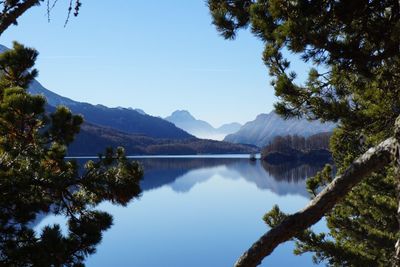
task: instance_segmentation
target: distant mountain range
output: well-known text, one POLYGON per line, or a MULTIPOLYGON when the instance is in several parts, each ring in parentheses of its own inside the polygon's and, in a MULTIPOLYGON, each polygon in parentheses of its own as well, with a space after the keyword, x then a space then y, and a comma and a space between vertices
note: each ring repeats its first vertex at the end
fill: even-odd
POLYGON ((337 126, 333 123, 322 123, 318 121, 309 121, 305 119, 289 119, 285 120, 274 112, 258 115, 255 120, 249 122, 244 125, 235 133, 228 135, 224 138, 224 141, 236 143, 249 144, 255 145, 259 147, 264 147, 277 136, 294 135, 298 135, 307 137, 318 133, 331 131, 337 126))
POLYGON ((205 140, 199 139, 177 127, 174 124, 160 118, 147 115, 144 111, 127 108, 109 108, 104 106, 78 102, 61 96, 50 91, 45 88, 38 82, 34 80, 29 89, 30 93, 42 95, 46 97, 48 104, 48 111, 54 111, 54 106, 63 105, 69 107, 74 113, 83 115, 86 122, 82 125, 81 130, 76 139, 70 146, 68 152, 70 156, 84 156, 93 155, 104 151, 105 147, 112 147, 123 146, 129 155, 153 155, 158 154, 162 155, 171 154, 175 155, 192 154, 210 154, 251 153, 256 152, 257 148, 253 146, 210 140, 205 140))
POLYGON ((84 115, 85 121, 92 122, 90 123, 112 128, 122 132, 148 136, 149 137, 158 138, 181 139, 192 138, 194 137, 171 123, 160 118, 151 116, 144 113, 144 111, 118 107, 119 108, 111 108, 101 105, 93 105, 88 103, 78 102, 65 97, 63 97, 48 90, 35 80, 32 83, 28 91, 33 94, 39 94, 45 96, 49 105, 55 107, 59 105, 64 105, 71 109, 73 113, 84 115))
MULTIPOLYGON (((34 80, 28 89, 31 94, 38 95, 43 95, 46 99, 48 105, 55 107, 61 105, 67 106, 74 113, 83 115, 86 121, 99 125, 113 128, 122 132, 144 135, 155 138, 185 139, 194 137, 183 130, 177 127, 173 124, 160 118, 147 115, 143 110, 128 108, 111 108, 101 105, 94 105, 87 103, 75 101, 57 94, 45 88, 36 80, 34 80)), ((6 46, 0 45, 0 53, 10 50, 6 46)))
POLYGON ((117 107, 112 109, 102 105, 96 105, 75 101, 52 92, 43 87, 38 81, 34 80, 28 89, 30 93, 36 95, 43 95, 47 100, 47 110, 51 112, 56 106, 63 105, 71 109, 72 113, 84 115, 85 123, 82 125, 81 130, 76 139, 70 146, 68 152, 70 156, 83 156, 94 155, 98 153, 103 152, 106 147, 112 147, 123 146, 129 155, 136 155, 173 154, 177 155, 188 154, 218 154, 241 153, 249 153, 256 152, 257 148, 253 146, 216 141, 199 139, 176 126, 172 123, 158 117, 147 115, 143 110, 137 109, 117 107))
POLYGON ((199 120, 192 116, 188 111, 184 110, 178 110, 174 112, 169 116, 164 119, 174 124, 178 127, 195 136, 199 138, 219 140, 223 140, 226 135, 231 134, 236 132, 241 128, 241 124, 237 123, 233 123, 225 124, 218 128, 215 128, 207 122, 202 120, 199 120))
MULTIPOLYGON (((218 128, 215 128, 207 122, 194 118, 188 111, 182 110, 175 111, 165 119, 148 115, 142 109, 122 108, 124 107, 111 108, 101 105, 93 105, 88 103, 80 102, 61 96, 43 87, 38 81, 34 80, 29 88, 29 93, 46 97, 49 107, 55 107, 61 105, 67 106, 73 113, 83 115, 85 122, 75 142, 71 145, 70 154, 77 155, 92 155, 102 151, 108 146, 124 146, 129 154, 175 154, 250 153, 257 151, 254 146, 263 147, 278 135, 295 135, 307 136, 322 132, 330 131, 336 126, 330 123, 324 124, 316 121, 312 122, 303 119, 299 120, 284 120, 273 112, 266 114, 261 114, 253 121, 249 122, 242 126, 238 123, 225 124, 218 128), (197 139, 199 138, 222 140, 225 142, 197 139)), ((9 49, 4 46, 0 45, 0 53, 9 49)))
POLYGON ((317 121, 310 122, 304 119, 294 119, 284 120, 273 112, 266 114, 261 114, 253 121, 249 122, 242 126, 237 123, 226 124, 218 128, 212 127, 209 123, 195 118, 187 111, 175 111, 168 117, 164 119, 148 115, 143 110, 119 107, 114 108, 75 101, 57 94, 48 90, 35 80, 29 88, 30 93, 42 95, 46 97, 49 106, 53 107, 63 105, 71 109, 73 113, 84 115, 85 122, 76 140, 71 146, 69 150, 70 155, 92 155, 103 151, 105 147, 124 146, 128 154, 136 155, 141 154, 212 154, 235 153, 252 153, 258 151, 254 146, 263 147, 279 135, 294 135, 309 136, 317 133, 331 131, 336 124, 328 123, 323 124, 317 121), (197 137, 209 139, 222 139, 225 135, 224 142, 198 139, 197 137))

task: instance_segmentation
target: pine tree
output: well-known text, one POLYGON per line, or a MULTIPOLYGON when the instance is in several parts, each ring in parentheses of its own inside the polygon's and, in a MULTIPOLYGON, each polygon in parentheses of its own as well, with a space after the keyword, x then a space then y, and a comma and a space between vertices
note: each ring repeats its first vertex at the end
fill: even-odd
POLYGON ((0 266, 83 266, 84 259, 95 251, 96 245, 101 241, 102 233, 112 225, 112 217, 108 213, 96 210, 95 206, 104 201, 108 201, 120 205, 125 205, 134 198, 139 196, 141 191, 139 184, 142 174, 142 170, 138 163, 129 161, 125 156, 122 147, 115 150, 109 149, 96 161, 89 161, 83 166, 78 166, 76 160, 66 160, 67 147, 78 133, 83 120, 81 116, 74 115, 65 107, 58 107, 54 113, 49 114, 46 110, 46 100, 41 96, 33 96, 27 93, 27 88, 38 72, 33 67, 38 54, 36 50, 24 46, 15 42, 12 49, 0 55, 0 226, 0 266), (60 225, 47 226, 38 235, 32 228, 32 223, 38 215, 52 213, 66 216, 68 223, 68 234, 63 236, 60 225))
MULTIPOLYGON (((272 84, 279 101, 275 106, 277 112, 285 117, 302 116, 312 120, 333 121, 339 124, 333 135, 330 146, 340 176, 353 161, 368 149, 393 135, 395 122, 400 113, 400 19, 400 11, 399 2, 394 0, 376 1, 341 1, 319 0, 308 1, 260 0, 209 0, 208 3, 214 23, 221 34, 228 39, 234 38, 238 29, 250 27, 255 36, 262 40, 265 45, 263 59, 273 79, 272 84), (301 85, 296 80, 296 74, 291 70, 290 62, 285 56, 284 50, 298 55, 310 68, 307 81, 301 85)), ((316 234, 309 230, 297 233, 295 239, 299 242, 295 253, 315 252, 315 261, 324 261, 333 266, 387 266, 399 264, 399 259, 395 259, 394 245, 399 237, 399 226, 396 217, 397 204, 396 195, 397 176, 395 166, 389 165, 373 173, 352 189, 345 199, 338 203, 326 217, 329 233, 316 234)), ((309 191, 314 195, 319 192, 332 181, 329 167, 308 181, 309 191)), ((272 227, 278 226, 287 216, 275 208, 263 218, 272 227)))

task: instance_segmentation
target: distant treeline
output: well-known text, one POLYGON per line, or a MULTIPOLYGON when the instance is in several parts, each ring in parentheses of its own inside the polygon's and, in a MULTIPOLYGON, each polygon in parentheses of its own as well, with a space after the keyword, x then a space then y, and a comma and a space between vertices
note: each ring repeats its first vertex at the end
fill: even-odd
POLYGON ((306 162, 311 161, 321 161, 325 162, 330 160, 329 141, 332 134, 331 132, 326 132, 320 133, 307 137, 304 137, 296 135, 278 136, 268 145, 262 149, 262 159, 275 164, 285 161, 302 161, 306 162))
POLYGON ((304 152, 309 152, 307 151, 322 149, 329 150, 329 140, 332 134, 331 132, 323 132, 325 133, 320 133, 307 137, 295 135, 279 136, 275 137, 273 141, 267 146, 263 150, 264 153, 275 152, 285 152, 289 148, 297 150, 304 152))

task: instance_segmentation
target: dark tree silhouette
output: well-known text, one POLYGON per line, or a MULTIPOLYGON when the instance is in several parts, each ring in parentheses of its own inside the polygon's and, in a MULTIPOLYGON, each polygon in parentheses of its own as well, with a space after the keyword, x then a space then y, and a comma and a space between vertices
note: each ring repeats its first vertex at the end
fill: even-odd
POLYGON ((293 238, 298 241, 297 253, 315 252, 315 261, 324 261, 333 266, 400 266, 400 254, 399 226, 395 215, 397 211, 396 188, 399 184, 398 161, 393 161, 391 155, 398 159, 397 139, 390 138, 395 133, 395 120, 400 114, 400 36, 399 32, 400 16, 400 3, 395 0, 373 1, 361 0, 351 1, 315 0, 311 1, 259 0, 208 0, 213 22, 223 37, 233 40, 239 29, 248 27, 265 45, 263 59, 269 70, 278 101, 275 106, 276 111, 284 117, 302 116, 312 120, 333 121, 339 123, 330 141, 330 147, 339 175, 334 179, 328 175, 328 170, 323 171, 308 183, 310 192, 320 192, 306 209, 292 216, 287 216, 275 209, 264 218, 267 224, 274 228, 257 242, 237 261, 237 266, 255 266, 280 243, 293 238), (310 68, 308 79, 303 83, 299 83, 284 50, 299 56, 310 68), (328 223, 329 233, 316 234, 305 229, 320 219, 324 214, 328 223))
POLYGON ((102 233, 112 225, 112 216, 106 213, 94 209, 101 201, 109 201, 116 204, 125 205, 132 199, 140 195, 139 183, 142 176, 142 170, 138 163, 129 161, 125 156, 122 148, 107 150, 104 155, 100 155, 98 161, 89 161, 80 170, 76 161, 65 159, 68 145, 73 141, 83 121, 82 117, 72 114, 66 107, 60 107, 52 114, 45 113, 45 99, 41 96, 32 96, 27 93, 27 87, 38 72, 33 68, 38 52, 15 42, 12 49, 0 55, 0 212, 0 266, 83 266, 84 259, 95 251, 95 247, 101 240, 102 233), (63 235, 59 225, 46 226, 39 235, 34 232, 32 224, 39 215, 48 213, 60 214, 66 216, 68 223, 67 235, 63 235))

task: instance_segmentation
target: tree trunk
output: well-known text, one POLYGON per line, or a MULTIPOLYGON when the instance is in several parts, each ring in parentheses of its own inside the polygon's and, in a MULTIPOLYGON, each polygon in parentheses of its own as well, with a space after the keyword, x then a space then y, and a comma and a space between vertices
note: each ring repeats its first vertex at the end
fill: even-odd
MULTIPOLYGON (((396 159, 395 163, 396 165, 395 174, 397 179, 397 183, 396 187, 398 204, 397 217, 399 228, 400 230, 400 171, 399 162, 400 158, 398 156, 398 151, 396 155, 396 159)), ((395 253, 394 258, 393 267, 400 267, 400 238, 399 236, 395 245, 395 253)))
MULTIPOLYGON (((398 204, 397 217, 399 228, 400 230, 400 148, 399 143, 398 141, 398 145, 393 148, 393 153, 395 168, 395 175, 397 184, 396 187, 397 198, 398 204)), ((395 245, 395 253, 394 258, 393 267, 400 267, 400 238, 399 236, 395 245)), ((395 133, 395 137, 399 142, 400 140, 400 130, 397 129, 395 133)), ((396 123, 398 124, 397 120, 396 123)))
POLYGON ((339 175, 319 194, 301 211, 287 217, 282 223, 275 227, 265 234, 246 251, 236 262, 235 267, 257 267, 265 257, 272 253, 275 248, 280 244, 291 239, 298 233, 308 228, 320 220, 325 214, 331 210, 338 201, 345 197, 347 193, 365 177, 389 164, 392 160, 393 148, 397 147, 397 142, 396 138, 389 138, 381 143, 377 146, 370 149, 350 165, 343 174, 339 175))

